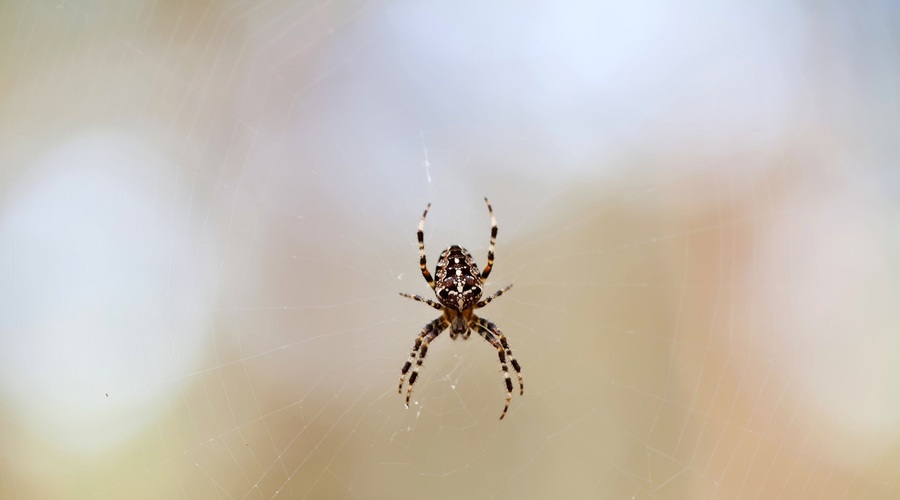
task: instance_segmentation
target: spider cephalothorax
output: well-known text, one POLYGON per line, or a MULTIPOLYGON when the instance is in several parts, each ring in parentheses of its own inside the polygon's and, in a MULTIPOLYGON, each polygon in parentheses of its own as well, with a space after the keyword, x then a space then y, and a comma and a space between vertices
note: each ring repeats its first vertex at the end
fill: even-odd
POLYGON ((497 226, 491 204, 485 199, 491 218, 491 236, 487 264, 481 273, 470 253, 460 246, 453 245, 442 252, 435 269, 435 277, 428 271, 424 246, 424 222, 431 204, 427 205, 420 221, 417 234, 419 246, 420 268, 423 276, 438 298, 437 302, 419 295, 401 294, 406 297, 425 303, 439 311, 443 314, 425 326, 417 338, 409 357, 402 370, 399 389, 401 393, 406 375, 414 361, 416 365, 410 376, 406 402, 408 408, 413 386, 430 344, 445 329, 450 328, 450 336, 454 339, 461 335, 466 340, 473 329, 496 348, 505 380, 507 391, 506 404, 499 419, 504 418, 510 403, 513 388, 506 362, 508 358, 517 374, 521 396, 524 391, 520 365, 514 357, 505 337, 496 325, 488 320, 475 315, 474 310, 483 307, 512 287, 508 286, 481 300, 484 282, 490 274, 493 265, 497 226))

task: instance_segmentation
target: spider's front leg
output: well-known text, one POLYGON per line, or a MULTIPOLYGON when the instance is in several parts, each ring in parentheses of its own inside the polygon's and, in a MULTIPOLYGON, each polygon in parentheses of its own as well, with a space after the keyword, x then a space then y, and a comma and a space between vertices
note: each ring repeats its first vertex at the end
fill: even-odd
POLYGON ((418 371, 422 364, 427 351, 428 344, 449 326, 445 318, 442 316, 426 325, 417 337, 408 359, 401 370, 401 375, 397 393, 402 393, 402 389, 406 376, 415 360, 416 366, 411 375, 409 381, 409 387, 405 405, 408 407, 410 397, 413 385, 417 377, 418 371), (415 359, 418 354, 418 360, 415 359))
POLYGON ((506 361, 507 357, 516 372, 520 389, 520 396, 524 394, 524 383, 520 365, 513 355, 512 351, 504 335, 495 324, 487 319, 475 317, 473 327, 487 341, 498 350, 498 356, 501 366, 507 391, 506 402, 500 417, 501 421, 504 418, 508 410, 511 399, 513 387, 506 361))

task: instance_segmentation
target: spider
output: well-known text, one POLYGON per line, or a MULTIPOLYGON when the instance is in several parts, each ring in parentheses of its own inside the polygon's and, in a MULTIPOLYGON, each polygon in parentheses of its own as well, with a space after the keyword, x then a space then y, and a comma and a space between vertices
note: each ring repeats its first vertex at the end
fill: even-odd
POLYGON ((474 310, 485 306, 511 288, 511 284, 481 300, 483 286, 493 267, 494 251, 498 227, 490 202, 484 198, 491 218, 491 235, 486 268, 480 272, 470 253, 459 245, 453 245, 442 251, 435 269, 435 279, 427 268, 423 232, 426 217, 431 204, 427 204, 419 224, 417 233, 420 265, 422 275, 436 295, 438 302, 418 295, 399 293, 405 297, 424 303, 441 312, 441 316, 424 326, 416 339, 408 359, 402 368, 398 390, 401 394, 406 375, 415 362, 415 367, 410 375, 406 399, 408 409, 412 390, 430 344, 449 326, 451 339, 468 339, 473 330, 493 346, 497 351, 507 390, 505 405, 499 419, 503 419, 507 413, 512 396, 513 386, 507 365, 508 357, 517 375, 521 396, 524 392, 523 379, 520 366, 514 356, 505 336, 494 323, 475 314, 474 310))

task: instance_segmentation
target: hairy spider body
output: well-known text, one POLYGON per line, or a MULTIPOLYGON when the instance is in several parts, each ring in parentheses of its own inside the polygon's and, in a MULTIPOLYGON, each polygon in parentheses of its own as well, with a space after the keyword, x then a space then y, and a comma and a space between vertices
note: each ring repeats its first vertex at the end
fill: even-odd
POLYGON ((477 266, 469 252, 457 245, 453 245, 442 252, 435 270, 435 293, 438 299, 445 309, 445 316, 450 322, 452 339, 463 333, 464 338, 468 338, 469 323, 472 313, 472 308, 478 301, 482 295, 483 283, 477 266))
POLYGON ((406 375, 415 362, 415 367, 410 375, 406 401, 408 407, 413 385, 426 355, 429 344, 446 329, 450 328, 450 335, 453 340, 460 336, 464 339, 468 339, 473 329, 496 349, 507 388, 506 404, 499 419, 504 419, 510 403, 513 387, 507 364, 507 357, 516 372, 521 395, 525 392, 520 366, 514 356, 505 336, 493 322, 475 315, 474 310, 485 306, 511 288, 512 284, 481 300, 485 281, 492 270, 495 244, 498 228, 489 200, 484 198, 491 217, 491 236, 487 264, 481 273, 470 253, 459 245, 452 245, 442 252, 437 263, 433 278, 427 267, 424 246, 424 222, 431 204, 426 206, 419 224, 417 234, 420 258, 420 268, 423 276, 435 293, 437 302, 419 295, 400 294, 405 297, 424 303, 442 312, 441 316, 426 325, 417 337, 409 357, 402 370, 398 390, 401 394, 406 375))

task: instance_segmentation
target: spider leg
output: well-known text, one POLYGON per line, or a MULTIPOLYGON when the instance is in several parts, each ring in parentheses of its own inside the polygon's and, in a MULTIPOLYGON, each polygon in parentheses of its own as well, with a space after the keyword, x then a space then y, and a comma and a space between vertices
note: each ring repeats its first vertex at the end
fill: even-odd
POLYGON ((426 356, 429 343, 435 339, 441 332, 449 326, 443 316, 425 326, 425 328, 417 339, 410 356, 402 371, 399 391, 402 393, 403 380, 414 358, 414 353, 418 350, 418 358, 409 379, 408 388, 405 404, 408 409, 412 391, 420 369, 426 356))
POLYGON ((488 342, 497 349, 499 359, 505 382, 507 393, 504 408, 499 418, 502 420, 505 416, 508 410, 511 400, 513 387, 506 361, 506 351, 502 345, 492 333, 484 327, 480 325, 474 325, 477 332, 488 342))
MULTIPOLYGON (((482 333, 490 334, 501 346, 509 359, 511 365, 516 372, 516 376, 519 380, 519 396, 525 395, 525 381, 522 377, 522 369, 512 352, 512 349, 506 339, 506 337, 494 323, 484 318, 480 318, 476 316, 474 323, 483 337, 495 347, 498 346, 482 333)), ((512 382, 509 378, 509 373, 503 363, 503 358, 501 357, 500 362, 506 382, 507 387, 512 393, 512 382)))
POLYGON ((505 336, 494 323, 484 318, 476 317, 475 320, 475 324, 492 333, 498 338, 501 345, 504 349, 513 367, 516 372, 520 389, 520 395, 524 395, 524 386, 523 377, 521 373, 521 368, 518 362, 515 358, 505 336))
POLYGON ((499 290, 490 296, 478 302, 474 307, 476 309, 481 308, 485 306, 508 290, 514 286, 511 284, 499 290))
POLYGON ((441 305, 436 302, 432 300, 419 295, 413 295, 401 292, 400 295, 404 297, 412 299, 426 304, 437 310, 442 311, 443 309, 441 305))
POLYGON ((498 231, 498 228, 492 207, 486 196, 484 199, 490 214, 491 220, 491 236, 488 254, 487 264, 481 274, 482 281, 485 281, 488 277, 492 269, 494 258, 494 252, 496 239, 498 231))
POLYGON ((428 203, 424 211, 418 227, 417 235, 419 250, 421 272, 423 276, 428 283, 431 289, 435 289, 435 283, 433 278, 426 265, 426 255, 424 247, 424 226, 426 217, 431 204, 428 203))

